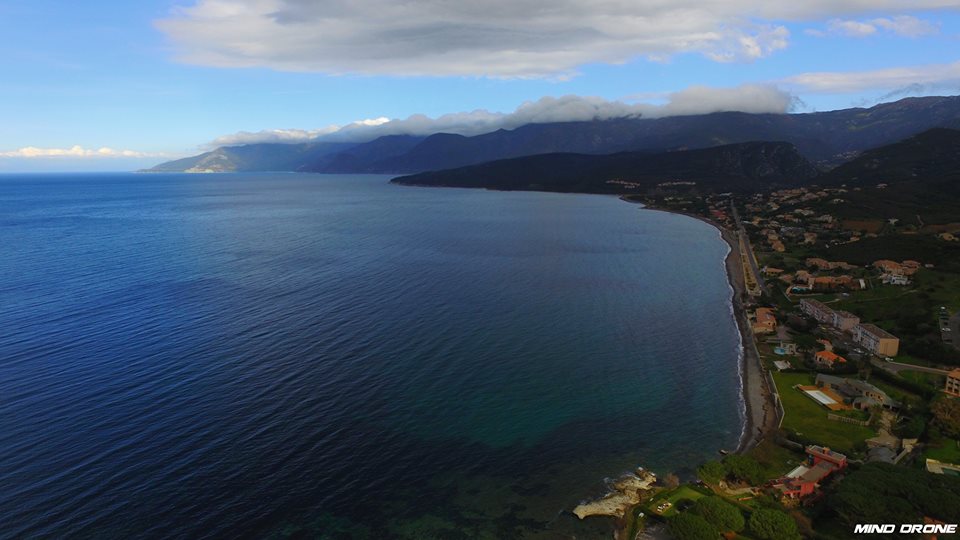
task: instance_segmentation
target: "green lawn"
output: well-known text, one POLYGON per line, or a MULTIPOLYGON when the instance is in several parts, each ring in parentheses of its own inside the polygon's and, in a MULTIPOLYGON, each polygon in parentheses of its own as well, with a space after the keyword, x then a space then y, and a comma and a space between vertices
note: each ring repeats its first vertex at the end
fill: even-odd
POLYGON ((650 513, 666 517, 670 517, 677 514, 677 504, 682 501, 695 501, 708 495, 708 494, 693 487, 693 486, 684 484, 672 490, 664 491, 656 495, 647 505, 647 509, 650 513), (657 506, 665 501, 671 502, 671 506, 661 514, 656 510, 657 506))
POLYGON ((764 439, 760 444, 748 452, 748 455, 756 460, 762 466, 766 479, 774 479, 782 476, 794 468, 799 464, 805 460, 806 456, 802 453, 798 453, 778 445, 772 441, 764 439))
POLYGON ((911 401, 918 402, 922 400, 922 396, 898 386, 895 386, 882 380, 877 377, 871 377, 869 382, 882 390, 895 400, 902 402, 906 400, 911 401))
MULTIPOLYGON (((925 300, 919 297, 918 292, 911 288, 881 285, 881 286, 853 293, 848 297, 840 297, 837 302, 831 303, 831 307, 852 312, 860 317, 862 321, 866 321, 890 328, 904 308, 908 307, 912 310, 918 310, 928 311, 925 300)), ((932 311, 929 316, 934 316, 932 311)))
POLYGON ((924 359, 905 354, 899 354, 895 359, 896 362, 920 366, 929 366, 932 364, 930 362, 924 359))
POLYGON ((943 462, 956 464, 960 464, 960 441, 955 440, 944 437, 931 442, 924 450, 923 457, 933 459, 943 462))
POLYGON ((827 415, 829 411, 801 392, 792 387, 798 384, 813 385, 814 376, 807 373, 773 373, 785 412, 783 428, 797 433, 808 439, 815 440, 821 444, 845 453, 853 453, 855 444, 876 435, 875 431, 865 427, 828 420, 827 415))
POLYGON ((919 384, 925 385, 934 390, 938 390, 944 387, 945 381, 945 377, 940 375, 928 373, 908 371, 901 371, 900 376, 909 381, 919 384))
POLYGON ((873 288, 852 293, 847 297, 838 297, 838 301, 831 304, 834 308, 848 310, 858 315, 863 320, 891 328, 895 327, 898 318, 905 313, 917 313, 935 330, 937 326, 937 317, 940 305, 946 307, 952 312, 960 310, 960 274, 928 269, 922 269, 912 277, 914 283, 906 287, 882 285, 875 279, 873 288))

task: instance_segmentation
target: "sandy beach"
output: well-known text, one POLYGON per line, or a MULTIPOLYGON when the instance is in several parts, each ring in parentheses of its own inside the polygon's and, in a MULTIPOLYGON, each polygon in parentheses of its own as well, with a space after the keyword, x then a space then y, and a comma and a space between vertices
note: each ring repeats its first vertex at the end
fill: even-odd
POLYGON ((744 452, 754 447, 765 437, 775 432, 778 428, 778 422, 772 389, 769 386, 749 322, 744 300, 747 296, 744 281, 738 240, 735 233, 711 223, 720 230, 721 235, 730 247, 725 263, 729 281, 733 290, 733 308, 741 338, 743 356, 740 368, 743 386, 742 391, 746 409, 744 430, 736 452, 744 452))

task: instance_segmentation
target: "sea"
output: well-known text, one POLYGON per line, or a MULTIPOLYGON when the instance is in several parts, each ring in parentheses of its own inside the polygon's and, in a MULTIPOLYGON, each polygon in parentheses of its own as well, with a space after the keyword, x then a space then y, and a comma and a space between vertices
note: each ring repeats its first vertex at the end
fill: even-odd
POLYGON ((609 480, 640 467, 689 479, 698 464, 736 446, 743 428, 739 343, 723 261, 728 249, 715 228, 693 218, 645 209, 610 196, 413 187, 390 184, 388 176, 261 173, 197 174, 3 174, 0 183, 0 538, 487 538, 496 539, 609 538, 614 522, 601 518, 578 519, 569 511, 580 502, 605 494, 609 480))

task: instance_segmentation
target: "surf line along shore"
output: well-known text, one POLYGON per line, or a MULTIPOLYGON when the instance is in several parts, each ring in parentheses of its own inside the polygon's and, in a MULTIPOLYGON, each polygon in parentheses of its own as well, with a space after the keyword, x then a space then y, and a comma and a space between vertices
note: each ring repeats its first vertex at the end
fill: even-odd
MULTIPOLYGON (((749 298, 744 280, 744 270, 738 233, 728 229, 708 218, 694 214, 655 207, 644 204, 643 210, 658 211, 682 215, 701 221, 715 228, 730 249, 724 262, 729 284, 733 291, 732 298, 733 313, 740 335, 741 345, 740 349, 741 355, 740 369, 741 390, 744 407, 744 426, 735 453, 743 453, 755 447, 765 438, 776 433, 779 428, 779 420, 776 403, 775 390, 771 387, 760 357, 748 317, 746 301, 749 298)), ((637 203, 638 202, 621 196, 625 202, 637 203)))
MULTIPOLYGON (((780 427, 775 398, 775 390, 771 388, 760 358, 746 311, 747 292, 738 234, 705 217, 644 205, 643 210, 660 211, 682 215, 702 221, 715 228, 729 247, 724 263, 732 293, 732 309, 740 337, 740 375, 744 422, 736 453, 744 453, 755 447, 765 438, 774 435, 780 427)), ((649 471, 639 469, 633 473, 626 474, 613 483, 608 494, 597 500, 581 503, 572 512, 581 519, 591 516, 607 516, 618 519, 618 531, 615 536, 620 538, 627 524, 626 517, 650 492, 656 482, 656 476, 649 471)), ((639 203, 624 197, 620 197, 624 202, 639 203)))

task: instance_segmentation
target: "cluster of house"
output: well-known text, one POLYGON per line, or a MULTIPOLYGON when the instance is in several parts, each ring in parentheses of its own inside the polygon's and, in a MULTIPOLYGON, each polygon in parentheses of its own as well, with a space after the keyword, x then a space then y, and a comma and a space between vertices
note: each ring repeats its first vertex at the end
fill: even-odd
MULTIPOLYGON (((786 250, 783 239, 806 245, 811 245, 816 243, 818 239, 818 233, 799 226, 782 225, 779 220, 770 220, 766 221, 759 217, 755 217, 750 223, 764 227, 760 233, 774 251, 782 252, 786 250)), ((818 220, 820 228, 831 228, 835 226, 832 215, 823 215, 813 219, 818 220)), ((777 216, 782 219, 792 217, 796 219, 796 215, 777 216)))
POLYGON ((851 334, 856 343, 877 356, 892 357, 897 356, 899 349, 899 339, 888 332, 870 323, 861 323, 857 316, 849 312, 841 310, 834 310, 821 302, 813 299, 803 299, 800 303, 800 310, 820 323, 829 325, 851 334))
POLYGON ((761 237, 774 252, 786 252, 785 242, 809 245, 815 244, 825 237, 832 238, 831 243, 861 240, 858 233, 850 233, 854 237, 837 239, 841 226, 835 217, 802 205, 815 201, 826 200, 831 203, 841 203, 844 199, 837 197, 848 191, 843 188, 827 188, 815 190, 800 188, 773 192, 768 196, 757 193, 745 206, 746 212, 753 216, 749 222, 759 228, 761 237))
MULTIPOLYGON (((784 270, 767 266, 764 270, 767 275, 775 276, 790 287, 790 291, 794 293, 806 293, 814 291, 861 290, 867 287, 865 280, 848 275, 816 275, 807 270, 800 270, 793 274, 784 274, 784 270)), ((858 268, 845 262, 833 262, 820 258, 807 258, 806 263, 807 267, 818 271, 851 270, 858 268)))
POLYGON ((826 447, 812 445, 806 447, 807 460, 784 476, 770 482, 768 486, 783 498, 796 500, 808 497, 817 493, 820 486, 828 477, 847 468, 847 459, 845 455, 834 451, 826 447))
POLYGON ((822 392, 837 401, 836 410, 848 409, 869 410, 877 405, 886 409, 896 409, 900 408, 900 403, 893 399, 885 392, 874 385, 858 379, 838 377, 821 373, 815 379, 815 386, 822 392))
POLYGON ((895 285, 906 285, 910 284, 909 276, 914 275, 921 267, 921 262, 910 260, 905 260, 900 263, 890 260, 877 260, 871 265, 881 272, 881 281, 886 284, 895 285))
POLYGON ((814 385, 803 386, 799 385, 794 388, 830 411, 838 411, 855 409, 865 411, 878 407, 890 410, 900 409, 900 403, 893 399, 881 389, 863 380, 833 376, 821 373, 816 376, 814 385))

